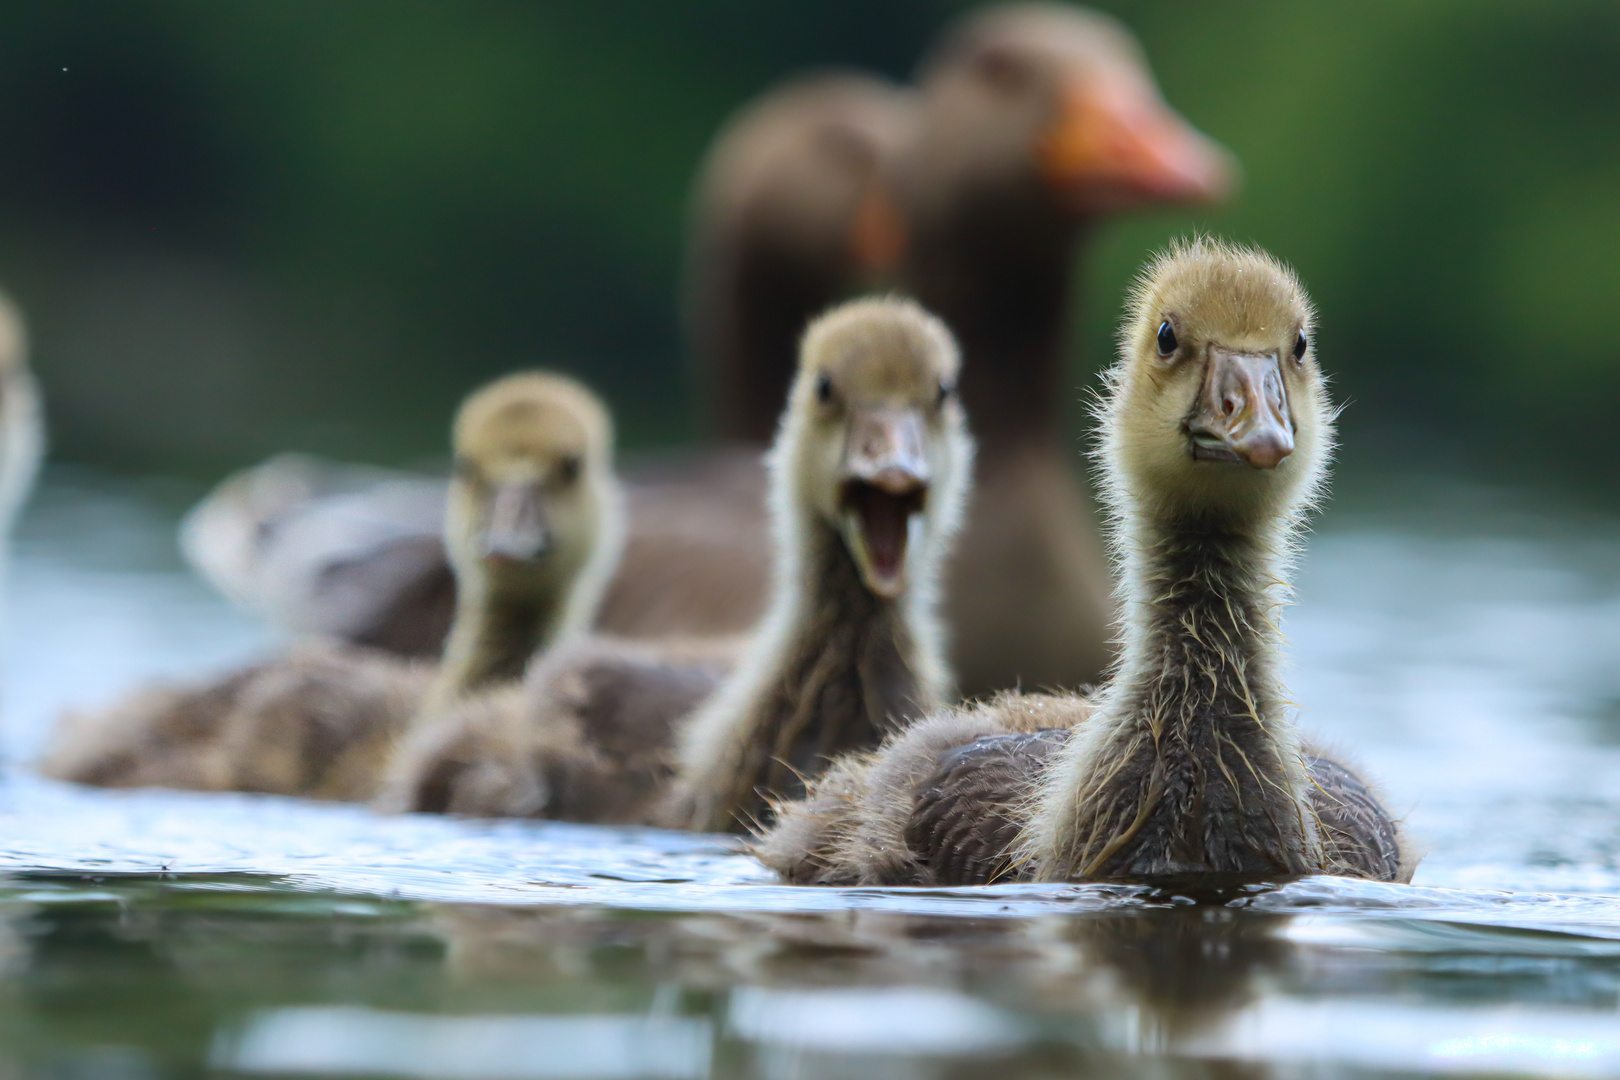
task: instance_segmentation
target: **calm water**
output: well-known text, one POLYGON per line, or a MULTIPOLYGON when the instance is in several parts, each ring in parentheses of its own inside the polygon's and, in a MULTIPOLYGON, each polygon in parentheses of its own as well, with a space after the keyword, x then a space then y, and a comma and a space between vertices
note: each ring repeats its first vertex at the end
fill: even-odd
MULTIPOLYGON (((976 890, 808 890, 777 885, 727 840, 635 830, 379 817, 360 809, 245 797, 79 791, 13 769, 0 798, 0 1077, 224 1074, 461 1077, 900 1077, 1524 1075, 1620 1076, 1620 559, 1620 521, 1492 490, 1417 483, 1349 492, 1312 537, 1298 607, 1289 615, 1293 690, 1307 727, 1376 773, 1430 852, 1411 889, 1315 878, 1223 909, 1152 904, 1124 889, 1008 885, 976 890)), ((61 707, 100 703, 139 679, 213 671, 276 644, 184 575, 172 551, 173 496, 57 473, 22 529, 11 581, 5 748, 12 762, 27 762, 61 707)))

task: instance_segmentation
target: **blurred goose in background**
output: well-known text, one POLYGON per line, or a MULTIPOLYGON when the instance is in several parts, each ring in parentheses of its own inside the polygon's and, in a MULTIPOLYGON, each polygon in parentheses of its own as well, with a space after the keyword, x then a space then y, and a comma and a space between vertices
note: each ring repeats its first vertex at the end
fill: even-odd
POLYGON ((65 717, 41 769, 58 778, 109 786, 163 786, 303 794, 332 799, 365 799, 374 794, 390 750, 414 713, 442 708, 467 693, 519 679, 531 657, 586 629, 622 547, 622 498, 612 468, 613 429, 607 412, 591 392, 570 378, 528 372, 500 379, 468 397, 454 421, 455 466, 443 530, 457 580, 455 621, 438 668, 363 647, 314 643, 297 648, 289 656, 235 672, 200 687, 150 687, 100 713, 65 717))
POLYGON ((1309 301, 1293 273, 1264 253, 1197 239, 1161 255, 1140 280, 1098 415, 1101 473, 1122 569, 1123 655, 1109 685, 1094 697, 1005 694, 977 707, 939 712, 890 740, 879 753, 840 761, 800 802, 786 807, 758 850, 763 860, 790 880, 809 883, 958 885, 1022 879, 1130 882, 1199 891, 1329 872, 1389 881, 1411 879, 1410 849, 1368 785, 1347 766, 1303 745, 1277 672, 1281 635, 1276 621, 1303 519, 1319 497, 1333 445, 1333 412, 1312 345, 1314 329, 1309 301))
POLYGON ((866 299, 836 309, 813 324, 771 461, 773 521, 778 547, 772 610, 727 681, 677 710, 679 692, 700 689, 697 677, 718 670, 683 643, 678 650, 596 640, 559 650, 532 669, 524 689, 471 699, 447 716, 434 737, 402 752, 390 808, 621 822, 657 820, 686 829, 734 829, 760 818, 768 798, 797 790, 834 752, 875 746, 887 731, 943 701, 950 689, 934 609, 938 565, 957 525, 972 452, 955 392, 958 358, 945 327, 909 301, 866 299))
MULTIPOLYGON (((770 439, 797 361, 798 341, 807 322, 897 257, 881 211, 865 212, 881 167, 906 132, 911 103, 905 92, 863 75, 827 73, 794 81, 754 101, 725 126, 707 156, 695 196, 688 260, 687 321, 715 400, 715 427, 726 446, 645 465, 627 480, 629 534, 620 569, 601 604, 598 627, 606 632, 645 638, 733 634, 752 628, 768 604, 770 565, 761 453, 770 439)), ((194 568, 231 600, 296 633, 326 635, 406 655, 437 655, 454 612, 454 584, 438 529, 443 516, 444 481, 389 470, 324 462, 301 455, 283 455, 228 478, 191 512, 181 529, 182 548, 194 568)))
POLYGON ((9 299, 0 294, 0 539, 9 535, 13 523, 32 489, 44 454, 45 430, 42 399, 38 385, 29 368, 27 336, 22 316, 9 299))
POLYGON ((763 448, 771 443, 798 368, 800 340, 810 319, 862 288, 886 283, 898 266, 904 241, 903 226, 885 188, 892 159, 914 135, 917 105, 915 93, 857 73, 827 73, 791 80, 753 100, 721 129, 707 153, 695 186, 686 260, 684 310, 692 355, 699 361, 712 434, 725 442, 763 448))
POLYGON ((922 68, 919 136, 893 168, 896 199, 905 212, 907 240, 901 275, 909 290, 952 327, 966 356, 962 392, 981 450, 967 527, 947 577, 945 613, 953 634, 952 657, 965 695, 976 696, 1007 688, 1075 688, 1101 676, 1110 654, 1112 587, 1087 492, 1076 470, 1064 426, 1066 405, 1080 394, 1064 363, 1073 318, 1075 249, 1095 221, 1133 207, 1214 200, 1229 188, 1233 169, 1226 154, 1163 103, 1135 38, 1110 17, 1052 4, 1015 4, 974 11, 948 30, 922 68))
MULTIPOLYGON (((950 30, 923 67, 920 92, 911 94, 853 75, 824 76, 790 84, 751 106, 721 133, 700 178, 688 268, 688 324, 706 367, 717 432, 736 444, 648 471, 630 484, 630 540, 620 573, 601 607, 600 628, 637 637, 738 632, 763 615, 769 590, 759 449, 768 438, 793 368, 797 330, 821 308, 866 282, 894 280, 946 319, 970 360, 962 397, 980 430, 984 483, 947 577, 946 617, 963 692, 979 695, 1010 686, 1073 687, 1099 677, 1109 657, 1110 579, 1085 488, 1073 469, 1064 433, 1065 355, 1075 249, 1088 224, 1131 207, 1213 200, 1228 190, 1233 170, 1227 155, 1164 105, 1134 38, 1114 20, 1073 7, 1020 3, 971 14, 950 30)), ((275 462, 227 483, 195 512, 185 532, 193 563, 224 590, 285 625, 382 645, 433 646, 450 610, 443 561, 419 511, 413 521, 399 507, 424 489, 407 481, 327 498, 298 498, 299 483, 277 483, 275 462), (291 494, 284 500, 244 498, 256 486, 291 494)))

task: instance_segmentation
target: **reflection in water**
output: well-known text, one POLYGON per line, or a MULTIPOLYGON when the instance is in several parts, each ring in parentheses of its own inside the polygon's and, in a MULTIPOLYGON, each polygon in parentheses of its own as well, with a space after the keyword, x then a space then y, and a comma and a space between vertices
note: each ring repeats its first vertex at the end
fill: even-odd
POLYGON ((1345 1067, 1608 1076, 1620 1058, 1620 946, 1592 951, 1583 937, 1482 928, 1387 927, 1382 948, 1324 943, 1325 935, 1293 929, 1320 919, 1174 905, 991 919, 852 911, 805 914, 650 913, 599 907, 426 904, 313 893, 254 878, 77 880, 23 875, 0 889, 10 957, 0 988, 0 1042, 16 1071, 105 1068, 112 1053, 152 1074, 211 1068, 255 1073, 463 1077, 878 1076, 1049 1076, 1090 1069, 1126 1076, 1272 1075, 1271 1065, 1345 1067))
POLYGON ((695 1080, 709 1075, 711 1032, 707 1022, 651 1016, 486 1016, 454 1017, 381 1011, 351 1006, 279 1008, 251 1016, 241 1032, 217 1039, 208 1061, 211 1066, 237 1072, 442 1078, 449 1080, 612 1080, 646 1077, 661 1080, 695 1080))
MULTIPOLYGON (((1372 1071, 1599 1076, 1620 1074, 1620 743, 1609 718, 1620 695, 1620 572, 1613 523, 1517 518, 1447 504, 1416 528, 1351 517, 1313 538, 1299 606, 1288 618, 1305 727, 1358 751, 1432 850, 1413 888, 1313 878, 1221 908, 1152 904, 1132 889, 1030 885, 958 890, 819 890, 779 887, 730 840, 627 829, 376 816, 363 809, 273 799, 150 792, 87 792, 14 773, 0 790, 0 986, 0 1073, 154 1076, 215 1071, 287 1075, 720 1077, 1331 1076, 1372 1071)), ((170 516, 128 491, 59 475, 20 538, 15 588, 4 745, 13 761, 28 759, 60 706, 100 702, 143 675, 188 674, 232 663, 269 641, 182 574, 170 548, 170 516)))

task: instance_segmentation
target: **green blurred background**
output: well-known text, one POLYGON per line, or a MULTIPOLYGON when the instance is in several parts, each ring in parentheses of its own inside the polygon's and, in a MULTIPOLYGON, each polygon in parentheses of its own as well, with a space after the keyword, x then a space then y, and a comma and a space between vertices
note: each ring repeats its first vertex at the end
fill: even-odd
MULTIPOLYGON (((904 78, 941 25, 965 5, 939 0, 555 0, 542 3, 393 0, 66 0, 0 4, 0 278, 30 313, 59 458, 205 478, 286 447, 394 464, 440 454, 454 400, 476 382, 521 364, 575 370, 608 394, 632 446, 690 439, 696 430, 675 303, 689 181, 709 137, 729 112, 783 75, 810 65, 859 65, 904 78)), ((1106 349, 1125 281, 1149 247, 1194 225, 1265 245, 1298 266, 1324 312, 1323 355, 1345 399, 1346 458, 1593 483, 1615 476, 1610 417, 1620 400, 1620 335, 1609 325, 1620 296, 1620 7, 1611 0, 1380 0, 1308 5, 1282 0, 1101 2, 1140 34, 1169 102, 1240 156, 1248 179, 1239 201, 1215 214, 1141 216, 1102 225, 1086 250, 1073 376, 1076 407, 1106 349)))

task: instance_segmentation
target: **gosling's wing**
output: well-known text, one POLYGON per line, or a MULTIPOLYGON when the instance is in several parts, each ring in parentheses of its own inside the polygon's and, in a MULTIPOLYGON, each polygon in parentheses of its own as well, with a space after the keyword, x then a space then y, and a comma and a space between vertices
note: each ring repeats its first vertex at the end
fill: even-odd
POLYGON ((1313 782, 1310 795, 1319 823, 1330 873, 1382 881, 1397 881, 1401 864, 1399 836, 1394 821, 1361 777, 1341 763, 1322 755, 1307 755, 1307 766, 1313 782))
POLYGON ((109 787, 166 787, 209 790, 220 786, 216 759, 224 726, 245 691, 264 671, 262 664, 237 670, 219 679, 195 685, 152 684, 128 694, 112 704, 96 711, 67 713, 59 719, 46 752, 38 766, 43 775, 73 782, 109 787))
POLYGON ((588 638, 553 651, 532 667, 522 684, 470 697, 406 738, 393 763, 379 803, 386 809, 460 813, 483 817, 532 817, 604 823, 642 823, 671 771, 669 750, 675 723, 709 694, 730 669, 731 659, 717 652, 680 656, 617 639, 588 638))
POLYGON ((1000 880, 1017 880, 1022 874, 1010 853, 1019 833, 1019 810, 1042 771, 1071 734, 1065 729, 1044 729, 1033 732, 985 737, 942 754, 935 774, 918 788, 913 813, 906 832, 907 843, 937 885, 985 884, 1000 880))
POLYGON ((674 726, 713 692, 734 665, 733 656, 683 656, 672 650, 598 637, 551 654, 531 671, 527 680, 539 698, 535 767, 545 774, 553 795, 545 816, 587 821, 622 822, 645 820, 652 801, 671 776, 674 726), (558 729, 579 732, 578 747, 549 737, 558 729))

